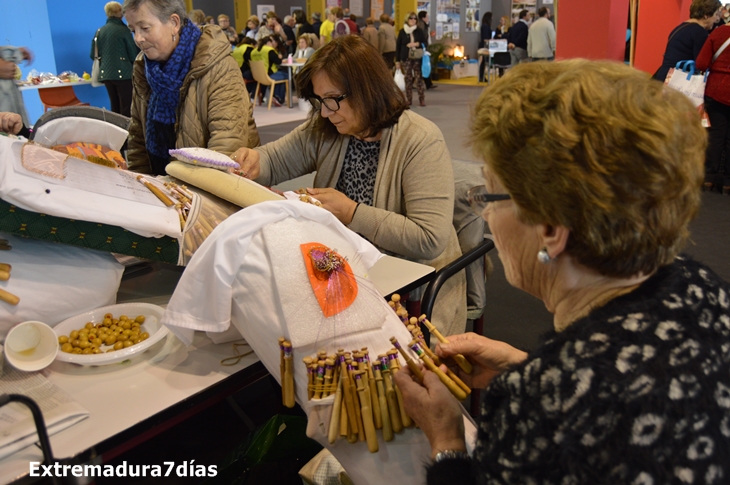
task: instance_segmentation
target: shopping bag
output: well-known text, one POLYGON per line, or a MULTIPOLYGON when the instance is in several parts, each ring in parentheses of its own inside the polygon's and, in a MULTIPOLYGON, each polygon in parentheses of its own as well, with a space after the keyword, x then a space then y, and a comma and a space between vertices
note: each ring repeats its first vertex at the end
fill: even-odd
POLYGON ((401 69, 397 69, 395 73, 394 79, 396 84, 401 91, 405 91, 406 87, 405 82, 405 77, 401 69))
POLYGON ((423 58, 424 54, 424 50, 420 48, 410 48, 409 51, 408 55, 409 59, 419 59, 423 58))
POLYGON ((699 72, 695 73, 695 65, 694 61, 679 61, 675 67, 670 69, 665 79, 665 85, 666 85, 682 93, 689 98, 700 114, 702 118, 702 127, 709 127, 709 118, 704 110, 704 94, 708 72, 704 73, 699 72))
POLYGON ((424 55, 422 59, 421 73, 423 78, 429 78, 431 73, 431 53, 426 50, 424 45, 423 51, 424 55))
POLYGON ((100 71, 100 59, 94 59, 92 67, 91 78, 91 82, 93 87, 99 87, 103 86, 103 83, 99 81, 100 71))
POLYGON ((93 87, 100 87, 104 84, 99 80, 100 74, 100 58, 98 52, 98 46, 97 41, 99 33, 101 29, 98 29, 95 35, 94 40, 94 58, 92 67, 91 78, 91 82, 93 87))

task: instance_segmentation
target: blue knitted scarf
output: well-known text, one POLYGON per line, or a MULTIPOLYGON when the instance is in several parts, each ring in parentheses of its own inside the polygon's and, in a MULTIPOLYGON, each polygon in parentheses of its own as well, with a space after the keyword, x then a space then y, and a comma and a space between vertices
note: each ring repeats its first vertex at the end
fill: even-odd
POLYGON ((188 72, 199 40, 201 36, 201 30, 191 22, 186 21, 180 32, 180 41, 171 56, 166 62, 153 61, 145 57, 145 74, 151 90, 151 94, 148 103, 146 117, 146 131, 145 135, 146 147, 152 164, 153 172, 164 174, 164 167, 155 167, 164 161, 164 166, 169 158, 168 149, 175 149, 175 139, 174 126, 176 119, 176 113, 180 97, 180 89, 188 72))

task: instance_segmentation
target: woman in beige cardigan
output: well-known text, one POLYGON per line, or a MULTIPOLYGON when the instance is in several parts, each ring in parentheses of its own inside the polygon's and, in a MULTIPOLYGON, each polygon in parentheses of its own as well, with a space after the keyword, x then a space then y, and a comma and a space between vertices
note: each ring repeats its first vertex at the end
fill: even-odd
MULTIPOLYGON (((384 251, 439 268, 461 255, 453 224, 454 182, 451 160, 442 133, 433 123, 407 109, 405 100, 376 49, 359 36, 341 36, 318 50, 297 75, 300 97, 308 98, 314 107, 308 121, 281 139, 255 149, 241 148, 231 156, 241 165, 241 173, 265 185, 273 185, 316 171, 314 187, 308 191, 343 223, 384 251)), ((436 302, 433 323, 446 335, 464 331, 466 319, 465 277, 461 272, 444 286, 436 302)))

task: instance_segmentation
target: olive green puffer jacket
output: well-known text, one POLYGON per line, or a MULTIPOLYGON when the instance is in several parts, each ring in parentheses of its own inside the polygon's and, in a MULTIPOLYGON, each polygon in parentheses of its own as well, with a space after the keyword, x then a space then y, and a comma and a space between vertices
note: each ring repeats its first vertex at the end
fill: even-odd
MULTIPOLYGON (((181 88, 175 126, 176 148, 191 147, 204 147, 229 155, 242 146, 252 148, 261 144, 253 116, 253 110, 238 66, 231 54, 231 47, 226 36, 218 26, 208 25, 202 28, 202 34, 195 51, 190 68, 181 88)), ((131 112, 132 117, 128 147, 128 166, 130 170, 143 173, 151 173, 151 166, 145 145, 146 112, 151 90, 145 76, 145 56, 141 52, 135 61, 133 80, 134 91, 131 112)))
MULTIPOLYGON (((128 80, 132 78, 133 66, 134 61, 140 50, 136 45, 129 29, 120 18, 110 17, 105 24, 99 31, 97 39, 100 68, 99 81, 113 81, 128 80)), ((95 46, 92 38, 90 58, 94 59, 95 46)))

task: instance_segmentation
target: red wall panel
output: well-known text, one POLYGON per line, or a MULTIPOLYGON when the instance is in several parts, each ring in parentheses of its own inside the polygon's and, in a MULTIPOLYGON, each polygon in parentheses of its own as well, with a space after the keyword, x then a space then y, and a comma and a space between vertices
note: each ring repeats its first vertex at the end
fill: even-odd
POLYGON ((608 59, 623 61, 628 20, 629 0, 609 0, 589 3, 584 0, 560 0, 558 7, 558 27, 556 53, 557 58, 569 58, 608 59))
POLYGON ((653 74, 661 64, 663 55, 670 32, 682 22, 688 19, 691 0, 640 0, 639 6, 638 21, 636 36, 636 50, 634 67, 653 74))

